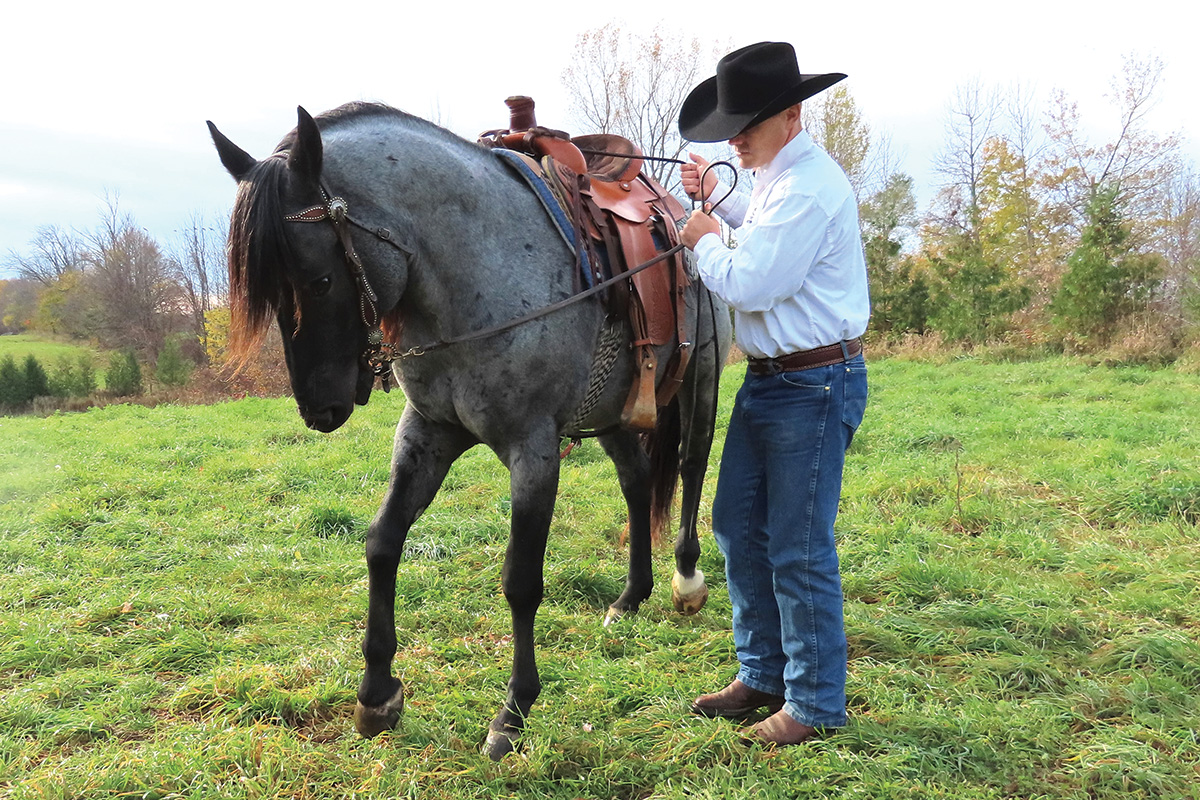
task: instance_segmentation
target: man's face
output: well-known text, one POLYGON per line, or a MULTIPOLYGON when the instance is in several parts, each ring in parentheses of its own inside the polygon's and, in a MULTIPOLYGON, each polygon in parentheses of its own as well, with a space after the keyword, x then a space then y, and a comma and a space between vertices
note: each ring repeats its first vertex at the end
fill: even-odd
POLYGON ((794 136, 798 127, 799 113, 799 106, 795 106, 777 114, 743 131, 728 141, 734 150, 741 168, 749 170, 757 169, 770 163, 780 151, 794 136))

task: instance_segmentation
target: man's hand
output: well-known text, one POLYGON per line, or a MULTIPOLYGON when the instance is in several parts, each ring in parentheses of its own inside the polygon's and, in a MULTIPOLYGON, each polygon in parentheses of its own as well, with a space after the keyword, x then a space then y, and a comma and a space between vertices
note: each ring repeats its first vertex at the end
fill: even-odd
POLYGON ((680 166, 681 184, 686 194, 694 200, 706 200, 710 197, 718 182, 716 176, 710 172, 704 178, 703 192, 701 189, 701 177, 710 162, 700 156, 689 152, 688 156, 693 163, 686 163, 680 166))
POLYGON ((696 244, 701 238, 709 233, 720 234, 719 222, 708 213, 711 209, 711 204, 705 204, 703 211, 699 210, 693 211, 680 234, 680 240, 687 248, 694 249, 696 244))

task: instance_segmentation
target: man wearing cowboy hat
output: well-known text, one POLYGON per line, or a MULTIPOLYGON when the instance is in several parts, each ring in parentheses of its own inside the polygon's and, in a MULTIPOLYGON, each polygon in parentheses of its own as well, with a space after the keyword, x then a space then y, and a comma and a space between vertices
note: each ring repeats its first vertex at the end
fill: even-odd
MULTIPOLYGON (((843 170, 801 130, 800 102, 846 77, 842 74, 800 74, 792 45, 765 41, 730 53, 719 61, 716 76, 697 86, 682 105, 679 124, 683 137, 697 142, 729 141, 743 169, 754 170, 755 186, 749 198, 735 193, 715 212, 737 231, 737 248, 727 248, 708 209, 691 214, 680 239, 697 254, 697 268, 706 286, 734 308, 736 340, 749 357, 748 370, 736 400, 725 441, 713 511, 713 530, 725 557, 739 673, 724 690, 697 698, 691 708, 704 716, 742 718, 764 707, 773 714, 747 730, 748 739, 774 745, 797 744, 846 723, 845 700, 847 653, 834 525, 841 489, 844 455, 866 409, 867 379, 860 338, 869 318, 868 288, 855 197, 843 170)), ((680 172, 685 191, 698 200, 718 198, 727 192, 694 154, 680 172)))

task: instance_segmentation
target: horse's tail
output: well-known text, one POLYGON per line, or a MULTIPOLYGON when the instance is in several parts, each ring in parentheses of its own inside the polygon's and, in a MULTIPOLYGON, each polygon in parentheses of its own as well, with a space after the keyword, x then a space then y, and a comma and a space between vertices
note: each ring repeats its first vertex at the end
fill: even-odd
POLYGON ((665 407, 659 408, 654 432, 648 436, 647 448, 651 463, 650 484, 651 497, 650 508, 650 524, 651 542, 658 543, 670 526, 673 501, 680 470, 681 414, 678 398, 673 398, 665 407))

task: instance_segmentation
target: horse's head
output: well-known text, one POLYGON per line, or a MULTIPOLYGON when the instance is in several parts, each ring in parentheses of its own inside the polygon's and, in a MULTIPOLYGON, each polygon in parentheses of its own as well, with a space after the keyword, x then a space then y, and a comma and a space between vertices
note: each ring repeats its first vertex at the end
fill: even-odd
POLYGON ((356 405, 367 403, 375 376, 365 358, 370 328, 364 319, 378 314, 372 302, 369 315, 362 304, 371 291, 364 278, 357 277, 347 252, 353 250, 343 217, 340 229, 335 223, 340 211, 332 207, 321 183, 323 144, 319 129, 311 116, 301 108, 297 130, 285 138, 271 157, 258 162, 208 123, 221 162, 238 183, 229 236, 231 353, 242 364, 260 344, 273 317, 279 324, 291 383, 301 416, 309 427, 328 433, 344 424, 356 405))

